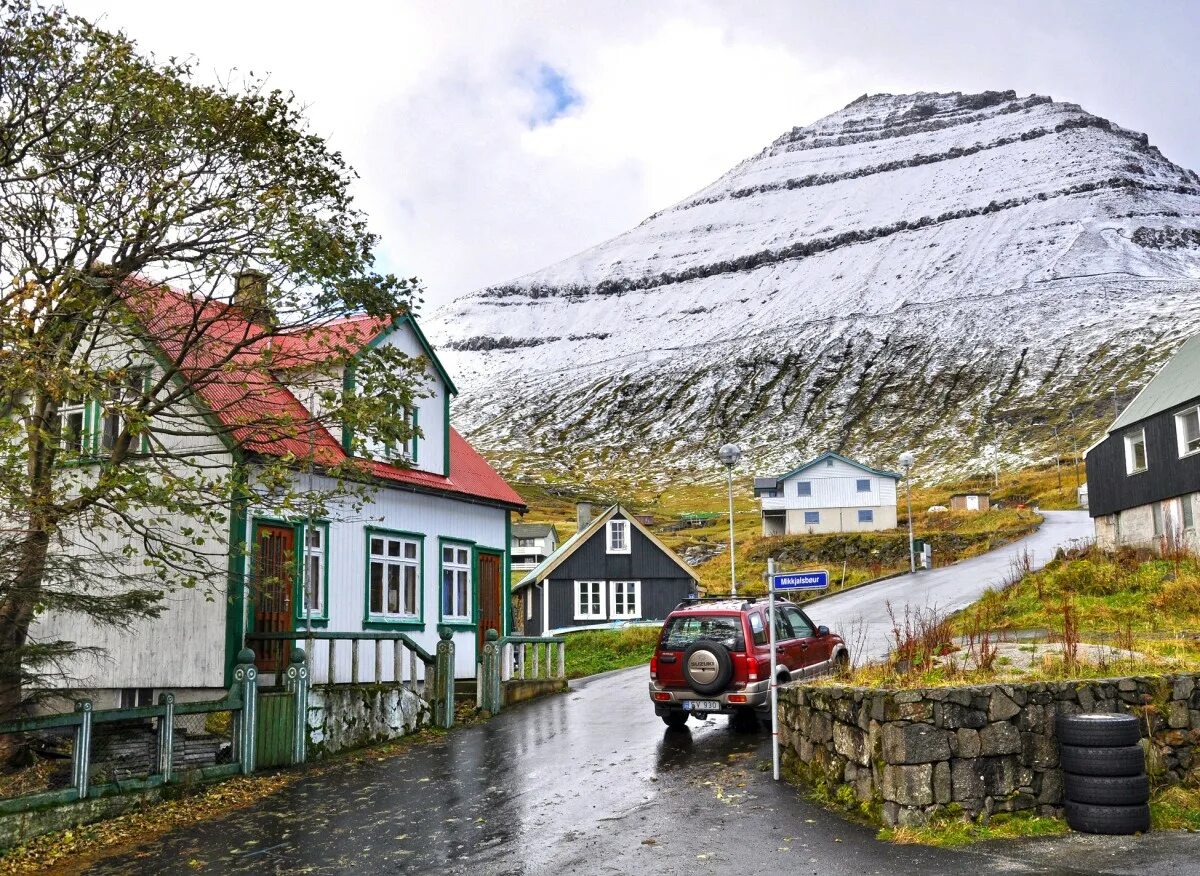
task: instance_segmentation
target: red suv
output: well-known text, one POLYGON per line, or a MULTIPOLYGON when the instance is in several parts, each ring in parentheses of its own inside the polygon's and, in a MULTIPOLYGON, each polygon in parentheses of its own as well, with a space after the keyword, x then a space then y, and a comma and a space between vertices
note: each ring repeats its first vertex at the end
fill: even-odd
MULTIPOLYGON (((771 675, 767 599, 745 600, 724 598, 685 600, 666 619, 650 668, 650 696, 656 712, 669 727, 683 727, 691 714, 701 718, 708 714, 755 715, 769 721, 769 680, 771 675)), ((824 626, 816 626, 798 606, 776 599, 776 675, 781 683, 848 668, 850 656, 842 639, 824 626)))

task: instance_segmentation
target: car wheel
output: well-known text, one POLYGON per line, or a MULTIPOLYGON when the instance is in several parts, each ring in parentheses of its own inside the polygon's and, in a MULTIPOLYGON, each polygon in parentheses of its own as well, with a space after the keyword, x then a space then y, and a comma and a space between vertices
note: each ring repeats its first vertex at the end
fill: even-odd
POLYGON ((1056 735, 1061 744, 1086 747, 1110 747, 1136 745, 1140 738, 1140 730, 1137 717, 1131 714, 1105 714, 1094 714, 1059 715, 1056 722, 1056 735))
POLYGON ((1145 758, 1142 748, 1138 745, 1114 747, 1085 747, 1069 745, 1060 745, 1060 765, 1064 772, 1090 776, 1136 776, 1145 772, 1145 758))
POLYGON ((704 695, 716 694, 726 689, 732 677, 733 670, 731 657, 728 650, 721 643, 708 640, 699 640, 688 646, 682 657, 682 668, 684 677, 691 689, 697 693, 704 695))
POLYGON ((674 710, 661 715, 662 720, 668 727, 676 729, 683 728, 686 724, 688 718, 688 714, 681 710, 674 710))
POLYGON ((1130 806, 1143 804, 1148 801, 1150 790, 1148 775, 1130 776, 1092 776, 1064 773, 1064 790, 1065 798, 1073 802, 1106 806, 1130 806))
POLYGON ((1150 813, 1149 806, 1145 804, 1128 806, 1110 806, 1078 803, 1069 800, 1064 803, 1067 823, 1073 830, 1095 834, 1118 835, 1125 835, 1147 832, 1150 827, 1150 813))
POLYGON ((851 667, 848 652, 844 651, 839 651, 835 657, 833 663, 833 672, 836 677, 845 677, 849 675, 851 667))
POLYGON ((741 732, 750 732, 759 730, 759 720, 758 715, 753 708, 746 707, 738 709, 730 718, 731 727, 735 730, 741 732))

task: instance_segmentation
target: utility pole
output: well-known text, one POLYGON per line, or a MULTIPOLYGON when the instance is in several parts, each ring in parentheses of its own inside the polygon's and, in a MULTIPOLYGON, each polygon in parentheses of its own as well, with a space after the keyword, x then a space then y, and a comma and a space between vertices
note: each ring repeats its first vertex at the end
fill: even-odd
POLYGON ((915 545, 913 527, 910 476, 910 471, 914 461, 914 455, 908 451, 904 451, 898 459, 905 476, 905 488, 908 512, 908 526, 910 557, 910 573, 915 574, 915 545))
POLYGON ((1062 489, 1062 478, 1060 466, 1060 458, 1059 441, 1057 427, 1055 424, 1052 428, 1054 437, 1054 449, 1056 470, 1057 482, 1057 487, 1060 492, 1062 489))
POLYGON ((739 445, 731 443, 722 446, 718 452, 719 461, 727 467, 728 477, 729 546, 731 577, 731 595, 736 597, 737 593, 735 555, 734 513, 733 498, 733 470, 742 457, 742 450, 739 445))

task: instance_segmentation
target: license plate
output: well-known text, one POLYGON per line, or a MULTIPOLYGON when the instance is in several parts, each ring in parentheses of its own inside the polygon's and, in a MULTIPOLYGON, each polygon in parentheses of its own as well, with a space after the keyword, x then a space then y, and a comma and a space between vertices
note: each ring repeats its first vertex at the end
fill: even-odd
POLYGON ((722 708, 719 701, 712 701, 702 700, 690 701, 686 700, 682 703, 685 711, 718 711, 722 708))

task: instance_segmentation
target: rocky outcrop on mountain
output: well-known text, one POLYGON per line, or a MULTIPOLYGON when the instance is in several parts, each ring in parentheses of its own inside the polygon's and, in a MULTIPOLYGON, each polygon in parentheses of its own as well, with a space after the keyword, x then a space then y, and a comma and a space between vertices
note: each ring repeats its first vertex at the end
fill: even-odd
POLYGON ((710 185, 616 238, 526 277, 478 291, 450 304, 430 322, 463 391, 455 410, 474 440, 514 474, 606 472, 670 478, 674 468, 712 469, 714 448, 731 439, 744 443, 756 471, 773 471, 828 447, 888 465, 904 446, 917 449, 926 475, 1038 459, 1053 451, 1055 426, 1065 454, 1082 447, 1200 320, 1200 176, 1167 160, 1147 138, 1066 102, 1005 92, 863 96, 835 114, 787 133, 710 185))

